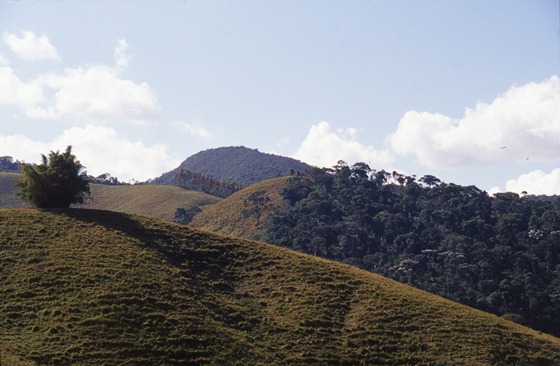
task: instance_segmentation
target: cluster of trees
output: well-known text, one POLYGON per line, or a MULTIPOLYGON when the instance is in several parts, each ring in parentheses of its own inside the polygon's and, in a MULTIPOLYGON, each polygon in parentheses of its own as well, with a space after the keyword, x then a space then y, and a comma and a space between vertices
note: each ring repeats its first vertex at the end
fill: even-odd
POLYGON ((14 161, 12 157, 10 156, 4 156, 0 157, 0 171, 9 172, 19 172, 21 163, 20 161, 14 161))
POLYGON ((560 198, 550 199, 504 192, 491 197, 477 187, 443 183, 434 176, 414 177, 374 170, 362 163, 349 166, 340 161, 333 169, 317 169, 291 177, 282 193, 283 201, 273 212, 267 225, 267 241, 307 253, 352 264, 476 308, 491 312, 555 335, 560 335, 560 198))
POLYGON ((71 204, 78 203, 83 203, 85 196, 90 194, 89 182, 87 174, 81 164, 71 152, 71 145, 63 153, 51 151, 48 156, 42 155, 42 164, 21 164, 21 170, 23 174, 23 181, 16 183, 21 189, 18 195, 25 201, 39 208, 68 208, 71 204))
POLYGON ((239 184, 231 183, 221 179, 215 179, 205 175, 187 170, 181 169, 175 176, 175 184, 185 189, 200 191, 218 197, 224 198, 234 193, 242 188, 239 184))

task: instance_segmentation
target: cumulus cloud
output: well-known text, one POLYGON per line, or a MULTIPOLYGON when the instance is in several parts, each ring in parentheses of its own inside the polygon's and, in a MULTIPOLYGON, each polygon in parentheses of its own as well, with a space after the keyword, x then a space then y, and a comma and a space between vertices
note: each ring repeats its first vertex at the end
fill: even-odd
POLYGON ((530 83, 520 86, 514 86, 489 104, 479 102, 474 109, 467 109, 463 117, 456 119, 438 113, 409 111, 402 118, 395 133, 388 137, 387 141, 395 153, 402 156, 415 156, 420 163, 431 168, 447 168, 517 162, 525 160, 529 158, 533 161, 548 162, 560 161, 558 150, 560 143, 560 78, 553 76, 539 83, 530 83))
POLYGON ((73 152, 87 169, 88 174, 96 176, 107 172, 123 181, 129 181, 133 179, 141 181, 156 177, 178 166, 182 160, 168 152, 165 146, 158 144, 147 146, 141 141, 131 141, 118 135, 114 129, 104 126, 88 125, 84 127, 75 127, 64 130, 61 135, 47 143, 32 140, 22 135, 0 136, 0 156, 8 155, 20 160, 33 163, 39 162, 41 154, 45 154, 51 151, 63 150, 69 145, 73 145, 73 152))
POLYGON ((51 43, 48 37, 44 35, 38 36, 29 31, 23 31, 21 37, 15 34, 5 33, 3 36, 3 40, 14 53, 21 58, 27 61, 34 61, 46 59, 49 60, 59 60, 60 58, 56 49, 51 43))
POLYGON ((199 125, 195 125, 188 123, 179 121, 174 123, 174 126, 180 129, 181 130, 186 131, 189 135, 203 139, 208 140, 213 138, 213 134, 205 129, 205 128, 199 125))
POLYGON ((39 84, 54 91, 54 97, 46 103, 30 108, 26 111, 28 116, 39 118, 58 118, 67 116, 88 122, 93 122, 101 124, 112 122, 118 122, 134 124, 144 124, 155 119, 155 115, 158 108, 156 96, 147 83, 138 83, 120 78, 117 69, 104 65, 96 65, 85 68, 66 69, 63 74, 49 74, 39 78, 39 84))
POLYGON ((353 128, 341 129, 332 132, 329 122, 321 122, 311 127, 307 136, 293 156, 294 158, 315 166, 322 167, 333 167, 339 160, 343 160, 349 164, 353 164, 357 162, 365 162, 375 169, 387 169, 392 165, 393 159, 391 155, 388 151, 377 151, 370 145, 363 145, 356 140, 357 130, 353 128))
POLYGON ((548 174, 540 170, 536 170, 522 175, 518 178, 507 181, 506 186, 507 191, 516 192, 518 193, 525 192, 529 194, 541 195, 539 194, 547 195, 560 194, 560 169, 554 169, 548 174))
POLYGON ((21 109, 27 117, 52 119, 68 117, 88 123, 102 124, 113 123, 144 124, 156 120, 156 115, 159 108, 156 95, 147 83, 138 83, 122 78, 119 73, 128 63, 130 58, 125 52, 127 45, 124 40, 120 40, 115 50, 115 58, 116 66, 100 65, 91 65, 86 67, 68 68, 60 73, 49 73, 41 75, 28 82, 22 81, 10 66, 0 63, 0 105, 14 106, 21 109))
POLYGON ((13 69, 5 64, 0 63, 0 106, 15 106, 24 110, 31 110, 44 101, 45 99, 41 85, 37 82, 33 82, 25 83, 16 75, 13 69))

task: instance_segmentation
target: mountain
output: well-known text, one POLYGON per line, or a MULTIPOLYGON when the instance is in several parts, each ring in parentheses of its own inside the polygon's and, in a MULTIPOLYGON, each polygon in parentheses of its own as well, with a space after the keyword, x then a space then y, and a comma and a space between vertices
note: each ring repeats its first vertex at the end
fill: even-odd
MULTIPOLYGON (((191 210, 219 202, 220 198, 200 192, 187 190, 175 186, 163 185, 111 185, 90 183, 91 196, 85 199, 84 204, 73 206, 88 209, 101 209, 129 213, 135 213, 170 221, 174 220, 176 210, 180 208, 191 210)), ((18 173, 12 173, 0 172, 0 208, 30 207, 15 195, 20 191, 14 184, 23 177, 18 173)))
POLYGON ((237 147, 224 147, 205 150, 191 156, 181 163, 179 167, 151 181, 152 183, 161 184, 176 184, 175 179, 176 174, 184 170, 199 173, 215 179, 222 180, 244 186, 271 178, 289 174, 291 170, 296 171, 305 171, 311 167, 304 163, 294 159, 277 155, 264 153, 244 147, 239 146, 237 147))
POLYGON ((73 209, 55 211, 2 209, 0 213, 0 257, 2 261, 0 276, 0 349, 3 365, 164 365, 206 364, 267 365, 303 364, 310 365, 382 365, 557 365, 560 358, 560 340, 488 314, 356 268, 261 243, 205 233, 155 219, 106 211, 73 209))

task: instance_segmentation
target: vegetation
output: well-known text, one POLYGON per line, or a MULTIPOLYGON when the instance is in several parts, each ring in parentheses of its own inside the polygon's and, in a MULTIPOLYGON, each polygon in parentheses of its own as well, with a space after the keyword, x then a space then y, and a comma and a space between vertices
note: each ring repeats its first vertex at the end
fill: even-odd
POLYGON ((512 193, 501 193, 492 197, 475 187, 443 183, 433 176, 426 176, 419 179, 385 171, 373 171, 365 164, 357 164, 350 167, 342 162, 331 170, 317 170, 290 178, 282 191, 283 200, 272 213, 263 237, 265 241, 314 255, 345 262, 392 278, 473 307, 494 313, 555 335, 560 335, 560 198, 544 200, 533 196, 522 196, 512 193))
POLYGON ((0 172, 19 172, 20 168, 20 166, 22 163, 18 161, 14 161, 12 157, 10 156, 3 156, 1 157, 0 158, 0 172))
POLYGON ((224 198, 234 193, 242 188, 240 185, 222 180, 214 179, 199 173, 193 172, 183 169, 181 169, 176 175, 173 184, 188 190, 194 190, 203 192, 218 197, 224 198))
POLYGON ((181 170, 195 172, 215 179, 233 183, 239 186, 247 186, 254 183, 269 179, 287 175, 292 171, 304 171, 310 168, 310 166, 294 159, 271 154, 262 153, 257 150, 250 149, 245 147, 240 146, 238 147, 224 147, 202 151, 186 159, 178 168, 155 179, 151 182, 158 184, 175 184, 175 177, 181 170))
POLYGON ((91 200, 89 200, 81 207, 89 209, 98 209, 109 210, 126 213, 138 214, 170 221, 175 220, 175 214, 177 209, 196 210, 201 207, 219 202, 222 199, 200 192, 186 190, 176 186, 160 185, 109 185, 91 184, 91 200))
POLYGON ((89 182, 86 174, 84 168, 71 152, 71 146, 68 146, 64 153, 50 151, 49 157, 42 155, 42 164, 22 164, 21 169, 23 176, 23 180, 16 184, 22 189, 18 194, 23 200, 39 208, 67 208, 72 204, 79 203, 83 203, 84 196, 90 194, 89 182))
POLYGON ((54 211, 22 210, 0 210, 0 344, 1 360, 12 365, 163 365, 207 364, 270 365, 278 364, 337 365, 554 365, 560 358, 560 340, 499 318, 461 305, 359 269, 260 243, 208 234, 158 220, 105 211, 67 209, 54 211))
POLYGON ((4 172, 0 172, 0 208, 8 208, 29 207, 29 205, 22 201, 20 197, 17 195, 21 190, 15 185, 23 179, 23 175, 19 173, 4 172))
POLYGON ((201 213, 197 214, 188 225, 194 228, 198 228, 222 234, 248 238, 257 240, 262 239, 263 229, 263 225, 268 219, 270 212, 273 208, 280 204, 282 197, 279 195, 285 184, 287 177, 280 177, 253 184, 215 204, 204 207, 201 213), (244 214, 248 207, 249 197, 256 194, 261 195, 256 192, 266 192, 264 195, 269 204, 262 208, 259 217, 259 222, 258 224, 255 216, 244 214))

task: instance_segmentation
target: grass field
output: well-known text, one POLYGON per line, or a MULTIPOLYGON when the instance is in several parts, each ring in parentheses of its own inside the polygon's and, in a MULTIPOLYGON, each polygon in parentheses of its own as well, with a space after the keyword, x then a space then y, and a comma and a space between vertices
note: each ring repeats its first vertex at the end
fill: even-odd
POLYGON ((91 200, 87 200, 80 208, 109 210, 126 213, 137 214, 163 219, 169 221, 173 221, 176 209, 181 208, 189 209, 195 206, 199 207, 213 204, 220 201, 220 198, 200 192, 188 190, 175 186, 169 185, 131 185, 113 186, 107 185, 91 184, 91 200))
MULTIPOLYGON (((91 196, 85 200, 84 204, 74 206, 77 207, 91 209, 101 209, 127 213, 138 214, 173 221, 176 209, 181 208, 189 209, 193 207, 201 207, 219 202, 220 198, 200 192, 186 190, 176 186, 166 185, 128 185, 116 186, 96 184, 90 184, 91 196)), ((17 196, 19 189, 14 184, 21 179, 22 175, 18 173, 10 173, 0 172, 0 208, 8 208, 31 207, 23 202, 17 196)))
POLYGON ((260 243, 205 233, 156 219, 107 211, 75 209, 52 211, 25 209, 2 209, 0 215, 0 353, 2 365, 163 365, 205 364, 262 365, 555 365, 560 358, 560 340, 359 269, 260 243))
MULTIPOLYGON (((288 177, 281 177, 253 184, 213 205, 205 207, 203 211, 195 216, 189 226, 221 234, 254 239, 259 239, 259 228, 254 217, 243 215, 244 203, 251 193, 258 191, 265 191, 267 196, 270 198, 271 207, 275 207, 280 203, 281 199, 280 193, 283 188, 288 177)), ((265 210, 260 222, 265 222, 268 217, 269 210, 265 210)))

